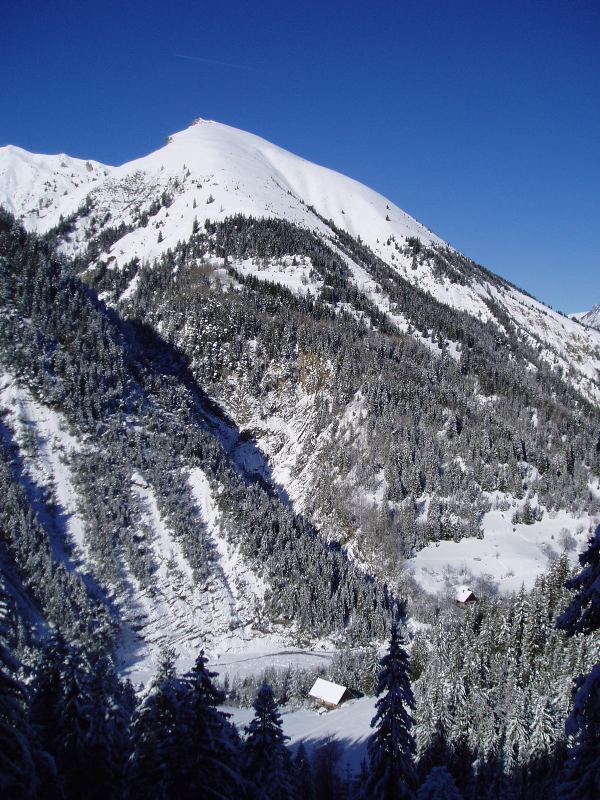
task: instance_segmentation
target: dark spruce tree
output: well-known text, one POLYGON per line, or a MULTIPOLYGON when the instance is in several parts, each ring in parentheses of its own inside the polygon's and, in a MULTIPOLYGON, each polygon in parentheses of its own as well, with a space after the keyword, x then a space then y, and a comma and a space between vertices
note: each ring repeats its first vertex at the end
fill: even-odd
POLYGON ((87 688, 89 701, 89 724, 87 736, 88 761, 87 766, 87 792, 86 797, 90 800, 118 800, 123 796, 125 769, 129 754, 129 727, 135 702, 131 695, 133 687, 122 684, 119 680, 109 659, 105 656, 99 656, 92 664, 87 688))
POLYGON ((202 797, 208 800, 231 800, 244 796, 245 786, 239 767, 241 744, 236 728, 228 721, 228 716, 216 707, 224 701, 224 693, 212 683, 217 674, 207 669, 205 655, 201 651, 192 670, 185 676, 186 692, 184 713, 186 721, 187 741, 180 743, 185 752, 183 768, 180 772, 181 784, 179 797, 183 800, 202 797))
POLYGON ((128 796, 133 800, 169 800, 176 798, 180 785, 178 770, 185 761, 187 748, 181 753, 181 745, 189 742, 188 732, 184 730, 186 689, 185 684, 176 674, 172 652, 162 653, 162 661, 149 693, 137 709, 132 722, 132 751, 127 772, 128 796))
POLYGON ((270 686, 265 683, 259 688, 253 705, 255 713, 253 718, 246 728, 246 737, 243 747, 243 758, 244 772, 249 784, 249 795, 252 800, 289 800, 293 795, 290 758, 285 743, 287 736, 283 733, 281 717, 270 686))
POLYGON ((61 777, 58 773, 59 753, 61 746, 61 736, 59 720, 59 708, 62 700, 64 667, 68 652, 68 646, 62 634, 55 630, 39 651, 33 674, 31 685, 31 723, 36 732, 42 752, 47 756, 40 760, 39 770, 40 774, 40 783, 44 788, 44 796, 50 800, 64 797, 61 777))
MULTIPOLYGON (((566 723, 566 731, 573 739, 573 744, 569 752, 564 779, 559 789, 559 797, 563 800, 597 800, 600 796, 600 661, 592 667, 590 674, 577 678, 573 709, 566 723)), ((600 628, 600 525, 590 540, 586 551, 580 555, 581 572, 567 583, 568 588, 576 591, 574 599, 556 624, 570 636, 578 634, 596 635, 600 628)))
POLYGON ((124 769, 129 750, 129 723, 133 704, 127 687, 120 682, 108 657, 96 655, 91 662, 88 654, 66 641, 60 632, 54 632, 39 651, 31 685, 31 719, 37 750, 37 771, 44 800, 52 798, 76 798, 80 800, 116 800, 122 797, 124 769))
POLYGON ((303 743, 301 742, 296 752, 292 768, 293 783, 295 792, 294 797, 298 800, 315 800, 315 792, 312 766, 303 743))
POLYGON ((62 666, 61 689, 55 710, 58 736, 55 748, 55 756, 59 773, 63 781, 67 797, 86 797, 89 778, 89 765, 88 736, 90 713, 89 698, 87 691, 86 680, 81 654, 72 647, 68 647, 66 657, 62 666))
POLYGON ((224 696, 212 683, 215 674, 207 670, 204 654, 200 653, 192 670, 183 677, 178 677, 175 670, 172 650, 163 653, 158 673, 151 690, 135 715, 133 725, 133 749, 128 776, 129 798, 159 798, 163 800, 195 800, 200 797, 210 800, 232 800, 245 797, 246 789, 239 767, 241 745, 237 732, 217 706, 224 696))
POLYGON ((419 789, 417 796, 417 800, 462 800, 462 796, 457 787, 453 777, 449 771, 444 767, 434 767, 429 774, 419 789))
POLYGON ((19 664, 11 653, 8 643, 8 599, 0 572, 0 797, 10 800, 24 800, 34 797, 38 781, 32 744, 33 736, 28 717, 28 695, 25 687, 18 677, 19 664))
POLYGON ((376 714, 371 723, 375 730, 368 743, 369 762, 366 779, 362 789, 362 797, 366 799, 374 798, 381 800, 414 800, 416 785, 416 775, 414 762, 415 740, 411 732, 414 722, 410 712, 414 710, 415 706, 409 675, 409 660, 396 621, 392 625, 388 652, 381 660, 381 669, 377 690, 376 714))

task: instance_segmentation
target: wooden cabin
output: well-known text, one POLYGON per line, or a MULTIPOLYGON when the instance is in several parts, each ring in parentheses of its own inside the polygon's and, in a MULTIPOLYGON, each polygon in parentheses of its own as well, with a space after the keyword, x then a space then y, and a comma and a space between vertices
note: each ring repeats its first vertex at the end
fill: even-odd
POLYGON ((455 601, 458 605, 463 606, 469 606, 476 602, 477 602, 478 598, 476 596, 468 586, 462 586, 458 588, 455 597, 455 601))
POLYGON ((349 692, 348 688, 324 679, 318 678, 309 692, 309 697, 313 698, 316 705, 331 710, 337 708, 343 702, 351 697, 351 693, 349 692))

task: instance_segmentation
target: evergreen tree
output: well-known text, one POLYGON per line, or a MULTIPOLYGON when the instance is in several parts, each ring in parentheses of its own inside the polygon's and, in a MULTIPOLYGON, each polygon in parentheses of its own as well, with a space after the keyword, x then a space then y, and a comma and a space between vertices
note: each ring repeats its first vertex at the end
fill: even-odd
POLYGON ((128 696, 128 690, 118 679, 110 661, 106 656, 99 656, 93 664, 88 681, 89 713, 89 725, 86 744, 88 756, 86 796, 92 800, 116 800, 122 796, 125 766, 129 755, 129 725, 133 709, 128 696))
POLYGON ((282 721, 270 686, 265 683, 258 690, 253 706, 255 712, 254 717, 246 728, 246 737, 243 747, 243 757, 244 771, 250 786, 250 796, 256 800, 287 800, 293 793, 290 771, 290 759, 285 744, 287 738, 282 729, 282 721))
POLYGON ((39 741, 41 750, 47 755, 39 761, 40 781, 48 798, 64 797, 61 787, 61 781, 57 768, 59 752, 61 745, 61 735, 59 721, 59 708, 62 698, 62 676, 68 652, 67 642, 59 631, 54 631, 40 650, 34 669, 31 685, 31 722, 39 741))
MULTIPOLYGON (((566 723, 566 732, 575 739, 569 754, 564 779, 559 791, 561 800, 593 800, 600 797, 600 662, 598 662, 587 676, 580 677, 577 681, 573 710, 566 723)), ((577 634, 596 635, 600 627, 600 525, 589 541, 587 550, 580 555, 581 572, 567 583, 567 587, 576 591, 575 597, 557 623, 570 637, 577 634)))
POLYGON ((448 770, 444 767, 434 767, 429 774, 417 793, 417 800, 462 800, 462 796, 456 786, 454 779, 448 770))
POLYGON ((236 729, 228 721, 228 716, 219 710, 216 706, 224 701, 224 694, 212 683, 217 674, 207 670, 205 654, 201 651, 193 668, 184 678, 187 690, 183 712, 186 724, 182 727, 188 740, 179 744, 186 755, 180 754, 180 759, 183 765, 179 772, 180 792, 179 797, 192 799, 201 796, 211 800, 224 800, 243 796, 244 784, 239 768, 239 760, 241 745, 236 729))
POLYGON ((582 568, 577 575, 567 582, 567 588, 575 591, 575 595, 571 603, 557 621, 557 627, 563 630, 570 636, 580 633, 587 634, 600 630, 600 525, 589 540, 587 549, 578 557, 582 568))
POLYGON ((28 696, 24 686, 18 677, 19 663, 12 655, 8 646, 8 602, 3 580, 0 573, 0 796, 9 800, 25 800, 34 796, 38 781, 34 756, 32 749, 33 736, 28 717, 28 696))
POLYGON ((315 793, 312 766, 303 743, 301 742, 297 750, 293 763, 292 770, 293 782, 296 800, 315 800, 315 793))
POLYGON ((51 760, 40 758, 40 768, 44 775, 40 778, 46 797, 63 796, 85 800, 116 798, 122 795, 122 772, 128 749, 128 715, 122 687, 106 656, 95 659, 92 670, 84 653, 72 645, 67 645, 61 633, 54 633, 43 647, 35 669, 32 684, 32 706, 31 717, 41 744, 51 760))
POLYGON ((68 646, 61 676, 61 690, 55 707, 57 740, 54 752, 59 774, 63 782, 67 798, 86 798, 90 778, 88 742, 90 711, 82 654, 72 646, 68 646))
POLYGON ((414 721, 410 713, 415 707, 409 676, 409 661, 396 622, 392 626, 388 652, 381 660, 381 669, 377 691, 376 714, 371 723, 375 730, 368 743, 369 761, 368 777, 364 789, 364 798, 378 797, 382 800, 411 800, 415 797, 416 777, 414 762, 415 741, 411 731, 414 721))
POLYGON ((150 691, 135 713, 132 724, 132 752, 129 763, 128 776, 128 792, 131 800, 177 798, 175 790, 180 788, 178 769, 185 765, 188 748, 182 749, 182 743, 189 745, 189 731, 181 729, 185 718, 184 711, 187 687, 175 674, 172 653, 168 652, 162 659, 158 675, 153 682, 150 691))

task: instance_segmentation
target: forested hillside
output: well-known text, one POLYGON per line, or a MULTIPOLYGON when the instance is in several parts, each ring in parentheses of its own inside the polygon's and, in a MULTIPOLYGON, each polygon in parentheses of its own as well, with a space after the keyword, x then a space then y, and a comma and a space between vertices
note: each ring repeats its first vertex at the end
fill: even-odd
MULTIPOLYGON (((511 562, 501 575, 488 558, 472 566, 480 579, 491 573, 497 583, 522 559, 511 588, 534 578, 563 530, 581 546, 598 513, 600 432, 600 334, 561 315, 457 252, 382 196, 348 178, 305 161, 253 135, 200 119, 152 154, 117 168, 33 155, 7 147, 0 152, 0 192, 29 227, 40 231, 64 254, 74 256, 74 270, 112 307, 134 324, 146 325, 180 352, 194 380, 242 434, 234 456, 238 465, 271 483, 331 541, 341 543, 365 569, 392 583, 405 573, 402 564, 428 546, 513 530, 533 545, 515 556, 512 544, 499 550, 511 562), (37 183, 44 198, 41 205, 31 204, 37 183)), ((419 560, 414 575, 428 590, 443 588, 441 570, 429 581, 419 560)))
MULTIPOLYGON (((398 578, 393 566, 432 541, 484 535, 484 514, 494 506, 510 509, 517 519, 532 522, 557 509, 566 509, 576 517, 599 512, 598 498, 589 488, 597 484, 600 461, 600 415, 596 407, 558 377, 529 342, 524 341, 491 298, 490 308, 504 323, 483 322, 448 308, 402 278, 367 249, 348 237, 342 237, 347 255, 382 284, 408 328, 403 333, 349 280, 347 263, 339 249, 287 223, 236 217, 217 225, 208 224, 157 262, 138 269, 133 290, 117 305, 128 318, 145 321, 183 352, 197 381, 267 450, 275 465, 286 464, 280 480, 301 508, 335 540, 352 544, 370 567, 383 561, 382 572, 388 579, 398 578), (298 294, 268 279, 268 270, 287 261, 308 261, 318 292, 298 294), (243 274, 243 264, 256 264, 256 274, 243 274)), ((469 274, 471 266, 462 258, 413 245, 416 259, 437 258, 446 270, 450 260, 456 275, 469 274)), ((118 302, 109 279, 122 273, 87 271, 83 276, 118 302)))
POLYGON ((4 412, 2 474, 6 500, 3 509, 4 558, 31 593, 45 618, 69 634, 103 647, 96 629, 104 617, 107 638, 112 639, 111 627, 123 616, 136 628, 144 628, 144 614, 132 619, 138 595, 160 602, 160 580, 179 582, 181 592, 189 591, 206 618, 207 636, 216 594, 229 591, 217 546, 189 480, 200 471, 212 491, 220 520, 219 536, 265 584, 262 599, 250 596, 250 585, 242 601, 257 608, 246 624, 279 620, 284 630, 290 628, 308 637, 334 635, 367 640, 384 634, 388 596, 354 568, 340 548, 326 544, 311 525, 293 513, 264 482, 248 479, 228 457, 205 407, 204 394, 188 373, 180 353, 141 326, 119 322, 89 291, 41 239, 26 233, 6 213, 2 218, 2 294, 1 353, 6 391, 12 390, 13 408, 4 412), (49 477, 47 486, 36 484, 35 477, 47 474, 35 462, 48 457, 36 435, 35 419, 25 418, 27 406, 50 409, 76 441, 61 458, 77 497, 77 515, 81 528, 79 540, 70 540, 61 507, 49 477), (151 495, 152 505, 170 537, 171 554, 162 552, 144 501, 151 495), (83 630, 89 617, 89 634, 83 630))

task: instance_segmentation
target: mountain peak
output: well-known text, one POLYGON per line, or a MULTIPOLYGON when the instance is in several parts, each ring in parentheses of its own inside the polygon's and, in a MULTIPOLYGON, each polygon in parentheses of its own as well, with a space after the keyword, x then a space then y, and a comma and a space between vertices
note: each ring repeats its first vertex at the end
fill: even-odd
POLYGON ((219 220, 234 214, 281 218, 310 229, 316 228, 330 235, 324 220, 331 220, 337 227, 362 240, 382 257, 391 256, 398 242, 414 236, 426 244, 445 244, 438 237, 386 198, 355 180, 289 152, 258 136, 215 121, 199 119, 187 128, 170 136, 163 147, 148 155, 114 168, 63 156, 37 156, 20 150, 31 175, 15 182, 11 177, 20 158, 9 149, 0 165, 0 200, 27 225, 43 232, 57 224, 60 218, 71 215, 82 205, 88 192, 98 196, 114 193, 113 188, 143 179, 145 186, 140 195, 159 194, 176 186, 182 223, 172 235, 180 237, 201 214, 191 207, 210 205, 210 218, 219 220), (86 175, 87 162, 102 169, 104 180, 83 189, 81 177, 86 175), (39 196, 47 180, 56 187, 37 209, 31 206, 31 196, 39 196), (12 186, 28 184, 33 191, 15 196, 12 186))

